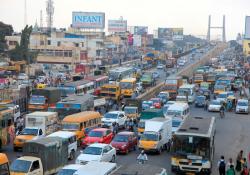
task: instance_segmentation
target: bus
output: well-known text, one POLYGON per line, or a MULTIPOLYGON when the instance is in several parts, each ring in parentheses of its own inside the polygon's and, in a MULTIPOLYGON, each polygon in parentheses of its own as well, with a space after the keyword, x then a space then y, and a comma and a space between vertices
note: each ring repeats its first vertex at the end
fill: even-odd
POLYGON ((196 85, 194 84, 185 84, 181 86, 180 87, 178 90, 178 94, 176 98, 176 101, 181 101, 185 100, 189 103, 193 103, 195 100, 195 89, 196 85))
POLYGON ((66 83, 60 86, 59 89, 61 89, 62 93, 62 96, 66 96, 76 94, 84 94, 88 93, 90 94, 94 93, 94 82, 89 80, 82 80, 78 81, 75 81, 66 83))
POLYGON ((107 100, 111 99, 115 101, 119 101, 122 98, 120 86, 117 84, 106 84, 101 87, 100 96, 105 98, 107 100))
POLYGON ((9 129, 13 124, 13 119, 14 117, 13 110, 8 108, 9 107, 1 106, 0 107, 0 148, 1 150, 2 146, 9 144, 10 140, 9 129))
POLYGON ((185 173, 202 174, 211 174, 212 168, 212 162, 214 155, 214 150, 215 128, 215 117, 190 117, 192 116, 186 118, 181 126, 175 133, 173 136, 173 154, 171 158, 171 170, 179 174, 185 173))
POLYGON ((94 82, 94 95, 96 96, 100 95, 101 86, 108 83, 109 81, 109 77, 107 76, 102 75, 99 75, 95 76, 89 76, 84 79, 94 82))
POLYGON ((115 68, 109 71, 109 81, 112 82, 119 82, 123 79, 131 77, 133 77, 134 71, 135 70, 131 67, 119 67, 115 68))
POLYGON ((131 97, 133 95, 136 90, 136 78, 125 78, 127 79, 122 79, 119 84, 121 89, 121 94, 125 97, 131 97))

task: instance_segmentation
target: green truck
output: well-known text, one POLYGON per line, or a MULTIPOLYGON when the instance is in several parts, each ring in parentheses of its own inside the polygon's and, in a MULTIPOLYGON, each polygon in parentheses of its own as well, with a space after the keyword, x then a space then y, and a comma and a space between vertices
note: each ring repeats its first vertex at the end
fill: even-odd
POLYGON ((144 132, 145 126, 145 121, 153 118, 164 118, 163 110, 162 109, 150 108, 151 109, 147 109, 141 112, 139 124, 138 122, 138 134, 142 134, 144 132))
POLYGON ((144 87, 153 86, 155 82, 155 78, 154 80, 152 73, 144 73, 141 78, 140 81, 141 83, 142 81, 142 84, 144 87))

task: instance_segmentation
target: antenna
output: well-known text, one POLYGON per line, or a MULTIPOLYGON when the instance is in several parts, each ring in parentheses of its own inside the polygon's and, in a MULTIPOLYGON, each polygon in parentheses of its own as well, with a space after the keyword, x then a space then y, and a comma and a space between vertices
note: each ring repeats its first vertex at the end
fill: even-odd
POLYGON ((53 26, 53 22, 54 8, 54 4, 53 0, 48 0, 47 3, 46 9, 47 15, 47 27, 50 34, 51 32, 51 30, 53 26))
POLYGON ((40 10, 40 28, 43 28, 43 19, 42 10, 40 10))
POLYGON ((24 0, 24 28, 27 24, 27 0, 24 0))

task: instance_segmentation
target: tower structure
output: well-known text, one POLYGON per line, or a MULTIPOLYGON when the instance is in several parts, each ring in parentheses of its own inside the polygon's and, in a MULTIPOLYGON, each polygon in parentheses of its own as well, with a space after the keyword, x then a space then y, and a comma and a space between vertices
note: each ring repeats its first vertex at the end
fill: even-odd
POLYGON ((211 29, 221 29, 222 31, 222 41, 225 42, 226 42, 226 35, 225 20, 225 15, 223 15, 223 19, 222 26, 211 26, 211 15, 209 15, 208 22, 208 28, 207 37, 207 41, 210 41, 211 39, 211 29))
POLYGON ((47 24, 48 32, 51 33, 51 30, 53 26, 53 22, 54 8, 54 4, 53 0, 47 0, 46 8, 47 18, 47 24))

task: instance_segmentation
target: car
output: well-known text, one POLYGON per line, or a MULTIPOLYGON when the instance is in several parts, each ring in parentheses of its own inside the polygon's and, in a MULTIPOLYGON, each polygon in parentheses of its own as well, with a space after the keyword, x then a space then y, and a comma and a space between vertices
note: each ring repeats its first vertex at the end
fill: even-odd
POLYGON ((143 87, 141 82, 137 82, 139 83, 136 83, 136 89, 138 93, 142 92, 143 91, 143 87))
POLYGON ((198 107, 204 107, 206 99, 206 97, 204 96, 197 96, 195 100, 195 106, 198 107))
POLYGON ((160 109, 162 105, 161 104, 161 99, 159 98, 152 98, 149 100, 153 102, 153 106, 156 108, 160 109))
POLYGON ((152 74, 154 79, 160 78, 160 76, 159 72, 153 72, 152 74))
POLYGON ((102 119, 102 126, 105 127, 110 127, 114 122, 118 123, 119 128, 120 127, 124 127, 125 125, 125 121, 126 123, 127 118, 124 111, 113 111, 106 113, 102 119))
POLYGON ((159 97, 164 105, 168 100, 169 98, 169 92, 167 92, 163 91, 159 93, 157 97, 158 99, 159 97))
POLYGON ((164 67, 164 65, 162 64, 158 64, 157 67, 157 69, 163 69, 164 67))
POLYGON ((92 129, 82 141, 81 146, 84 147, 85 147, 93 143, 103 143, 110 144, 114 136, 112 131, 110 129, 104 128, 94 128, 96 129, 92 129))
POLYGON ((83 165, 75 164, 69 164, 71 165, 67 165, 63 167, 63 168, 58 171, 57 175, 74 175, 74 173, 78 171, 82 166, 83 168, 83 165))
POLYGON ((167 112, 169 107, 170 106, 176 103, 176 101, 168 101, 163 107, 163 113, 165 117, 167 116, 167 112))
POLYGON ((222 105, 221 101, 217 100, 212 100, 208 107, 208 111, 210 112, 214 111, 212 112, 219 112, 222 106, 222 105))
POLYGON ((116 149, 110 145, 108 144, 99 143, 95 143, 90 145, 83 150, 77 158, 75 162, 76 164, 80 164, 84 165, 91 161, 106 162, 115 162, 116 158, 116 149))
POLYGON ((154 108, 153 103, 153 101, 143 101, 142 104, 142 110, 145 110, 150 108, 154 108))
POLYGON ((218 94, 216 98, 217 100, 222 102, 225 103, 227 101, 228 93, 226 92, 222 92, 218 94))
POLYGON ((119 133, 114 137, 114 138, 111 143, 111 145, 115 148, 117 152, 128 154, 129 151, 136 150, 137 143, 138 141, 136 136, 134 132, 130 132, 124 131, 119 133))
POLYGON ((249 114, 249 103, 247 99, 239 99, 237 103, 235 112, 238 113, 244 113, 249 114))

